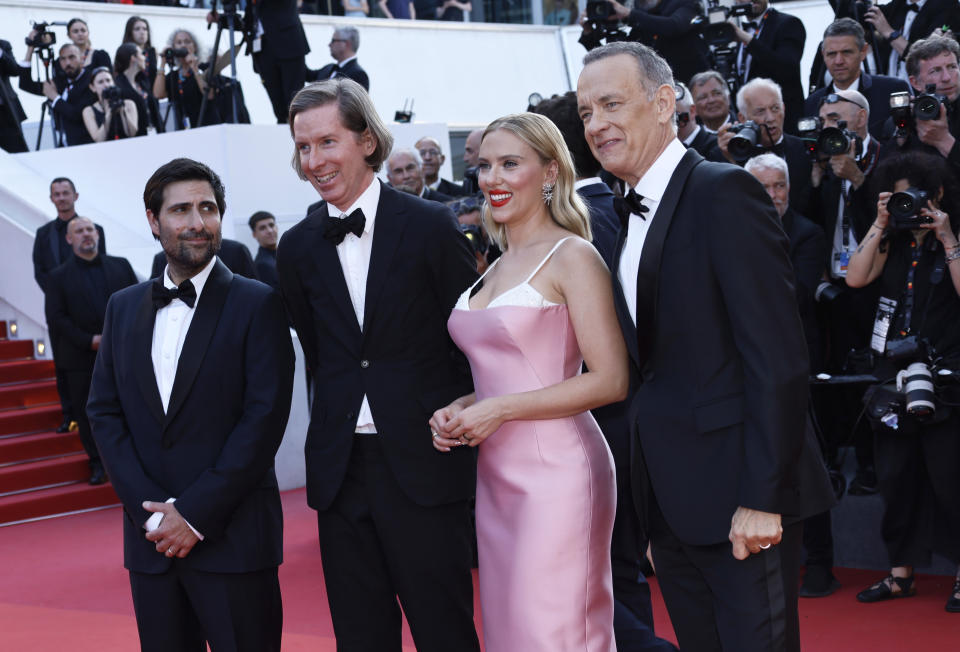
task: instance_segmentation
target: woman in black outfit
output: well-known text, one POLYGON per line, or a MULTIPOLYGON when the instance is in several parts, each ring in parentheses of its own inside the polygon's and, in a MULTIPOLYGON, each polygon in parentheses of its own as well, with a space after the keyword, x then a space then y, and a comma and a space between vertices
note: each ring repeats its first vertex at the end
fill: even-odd
POLYGON ((82 114, 84 124, 93 141, 100 142, 130 137, 137 135, 138 117, 136 104, 131 100, 120 97, 112 99, 106 89, 116 88, 110 69, 105 68, 96 68, 91 73, 90 89, 97 97, 96 101, 84 108, 82 114))
POLYGON ((131 16, 126 23, 122 44, 133 43, 139 46, 144 56, 146 64, 144 74, 151 90, 158 71, 158 57, 156 49, 151 43, 151 33, 148 21, 140 16, 131 16))
POLYGON ((115 57, 115 64, 116 84, 123 92, 125 98, 133 100, 137 107, 139 117, 137 135, 147 135, 148 129, 152 126, 155 131, 163 132, 163 127, 160 121, 159 108, 159 103, 153 95, 153 89, 147 78, 145 57, 139 45, 132 43, 125 43, 118 48, 115 57))

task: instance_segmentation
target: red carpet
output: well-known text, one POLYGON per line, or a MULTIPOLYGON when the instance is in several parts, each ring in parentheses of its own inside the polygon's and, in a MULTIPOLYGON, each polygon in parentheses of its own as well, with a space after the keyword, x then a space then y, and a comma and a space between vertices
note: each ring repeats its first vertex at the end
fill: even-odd
MULTIPOLYGON (((118 507, 101 511, 0 528, 0 558, 3 570, 0 585, 0 650, 54 652, 128 652, 139 648, 126 574, 122 567, 121 517, 118 507)), ((830 598, 801 601, 801 622, 804 650, 818 652, 885 651, 952 652, 960 649, 960 614, 948 614, 942 609, 952 583, 948 577, 919 576, 917 597, 875 605, 860 605, 853 595, 883 574, 872 571, 841 570, 838 576, 844 587, 830 598)), ((323 586, 314 512, 306 507, 303 490, 283 494, 285 518, 285 562, 279 571, 284 599, 284 651, 334 652, 335 645, 323 586)), ((655 616, 659 634, 674 638, 654 580, 655 616)), ((414 650, 409 633, 405 632, 405 650, 414 650)))

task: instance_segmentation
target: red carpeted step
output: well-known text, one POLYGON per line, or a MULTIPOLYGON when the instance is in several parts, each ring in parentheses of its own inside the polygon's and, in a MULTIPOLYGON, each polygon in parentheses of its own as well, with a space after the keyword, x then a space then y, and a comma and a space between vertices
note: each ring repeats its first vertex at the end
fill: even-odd
POLYGON ((0 468, 0 494, 24 491, 32 488, 84 481, 88 479, 90 475, 89 460, 84 452, 51 459, 12 465, 0 468))
POLYGON ((25 520, 45 516, 60 514, 97 507, 119 504, 119 500, 110 484, 91 486, 84 482, 75 484, 0 497, 0 524, 25 520))
POLYGON ((35 460, 79 452, 83 450, 79 436, 77 432, 58 433, 54 432, 39 432, 0 439, 0 464, 7 464, 20 461, 35 460))
POLYGON ((54 404, 59 403, 59 398, 54 380, 46 380, 37 382, 13 384, 0 387, 0 410, 15 408, 24 408, 34 406, 54 404))
POLYGON ((48 379, 55 378, 55 370, 52 360, 21 360, 23 361, 4 362, 0 362, 0 385, 48 379))
POLYGON ((6 435, 54 430, 62 422, 62 412, 59 404, 10 410, 0 412, 0 436, 6 435))
POLYGON ((0 340, 0 360, 12 360, 29 359, 33 357, 34 353, 34 343, 30 340, 0 340))

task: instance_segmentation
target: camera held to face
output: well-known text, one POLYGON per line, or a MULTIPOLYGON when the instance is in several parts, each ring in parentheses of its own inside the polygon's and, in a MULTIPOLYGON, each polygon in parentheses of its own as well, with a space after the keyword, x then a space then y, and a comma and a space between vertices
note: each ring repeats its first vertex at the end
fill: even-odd
POLYGON ((758 145, 761 141, 761 126, 753 120, 750 120, 745 122, 732 125, 728 130, 736 135, 727 143, 727 149, 730 155, 738 162, 742 162, 760 153, 761 149, 758 145))
POLYGON ((805 142, 809 154, 815 160, 851 152, 851 146, 854 145, 853 155, 860 155, 862 148, 862 141, 855 132, 847 128, 847 121, 839 120, 836 127, 824 127, 822 118, 816 116, 798 119, 797 128, 799 137, 805 142))
POLYGON ((929 199, 928 193, 913 186, 904 191, 893 193, 887 203, 887 209, 890 215, 890 227, 894 230, 910 230, 918 228, 922 225, 932 223, 933 219, 920 214, 921 209, 925 208, 929 199))
POLYGON ((164 50, 162 54, 168 65, 173 65, 176 59, 182 59, 189 55, 189 51, 185 48, 175 48, 169 47, 164 50))
POLYGON ((913 120, 938 120, 940 115, 941 106, 945 106, 949 116, 950 104, 946 97, 936 92, 936 84, 928 84, 924 93, 912 98, 907 91, 891 93, 889 100, 891 117, 897 129, 897 136, 905 136, 913 124, 913 120))
POLYGON ((110 86, 102 90, 102 99, 107 102, 111 108, 119 108, 123 106, 124 100, 121 89, 116 86, 110 86))

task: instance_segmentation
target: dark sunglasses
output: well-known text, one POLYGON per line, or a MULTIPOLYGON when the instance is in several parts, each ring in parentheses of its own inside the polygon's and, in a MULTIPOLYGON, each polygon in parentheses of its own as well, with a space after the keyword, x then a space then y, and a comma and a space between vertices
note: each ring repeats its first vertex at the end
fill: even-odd
POLYGON ((820 102, 819 107, 821 107, 825 104, 835 104, 841 102, 845 102, 853 104, 861 109, 866 109, 866 107, 862 106, 859 102, 852 100, 835 93, 830 93, 823 97, 820 102))

